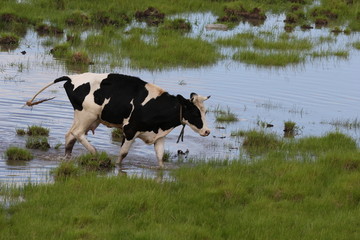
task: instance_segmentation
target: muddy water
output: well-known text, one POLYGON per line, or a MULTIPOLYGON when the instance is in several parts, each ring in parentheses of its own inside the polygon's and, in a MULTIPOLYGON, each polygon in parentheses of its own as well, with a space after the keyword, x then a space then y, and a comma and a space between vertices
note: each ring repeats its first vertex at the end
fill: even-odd
MULTIPOLYGON (((314 135, 318 136, 335 129, 329 122, 336 120, 352 120, 359 119, 360 107, 360 51, 352 49, 348 59, 339 59, 334 57, 318 60, 310 60, 304 64, 283 68, 267 68, 251 66, 229 60, 222 61, 214 66, 197 69, 182 69, 158 72, 138 71, 127 68, 116 68, 111 71, 137 76, 160 86, 172 93, 187 96, 192 92, 212 96, 207 103, 210 109, 221 108, 228 108, 240 118, 238 122, 231 124, 216 124, 214 114, 210 112, 208 116, 209 125, 213 131, 209 137, 202 138, 186 127, 184 143, 175 144, 181 127, 168 134, 165 148, 171 155, 171 163, 167 163, 167 168, 172 170, 188 160, 176 155, 178 150, 189 151, 188 158, 235 158, 242 154, 239 140, 229 137, 232 130, 259 128, 258 121, 270 123, 275 126, 268 130, 283 135, 284 121, 292 120, 301 128, 300 136, 314 135)), ((28 100, 42 87, 60 76, 75 73, 62 63, 54 59, 48 54, 49 49, 40 44, 45 40, 30 30, 17 49, 11 50, 1 50, 0 55, 0 182, 13 183, 35 182, 40 183, 53 181, 48 172, 61 161, 64 151, 63 145, 58 149, 53 148, 58 144, 64 144, 64 135, 72 123, 73 110, 61 85, 54 86, 42 94, 40 98, 55 97, 55 99, 32 108, 24 107, 24 103, 28 100), (49 143, 53 147, 48 151, 33 151, 35 159, 27 162, 5 160, 4 153, 9 146, 25 147, 26 137, 17 136, 14 130, 36 124, 50 129, 49 143), (28 53, 20 54, 24 49, 28 53)), ((152 146, 146 145, 138 139, 133 146, 121 169, 117 168, 112 174, 146 175, 154 177, 165 178, 169 177, 169 170, 161 171, 156 170, 156 158, 152 146)), ((198 23, 190 34, 212 39, 218 35, 230 35, 253 28, 245 23, 230 31, 225 32, 204 30, 205 24, 213 22, 213 16, 209 14, 188 16, 193 21, 198 23)), ((100 151, 105 151, 116 158, 121 144, 111 140, 111 130, 101 125, 94 135, 88 135, 89 141, 100 151)), ((283 16, 270 16, 264 26, 254 29, 257 31, 282 29, 283 16)), ((360 40, 360 34, 353 34, 349 36, 339 35, 334 44, 346 47, 349 43, 360 40)), ((330 34, 325 30, 312 30, 307 32, 297 31, 298 36, 308 37, 330 34)), ((359 140, 359 129, 339 129, 359 140)), ((76 144, 74 150, 75 156, 86 152, 82 145, 76 144)), ((108 67, 99 70, 93 65, 88 71, 101 72, 109 71, 108 67)))

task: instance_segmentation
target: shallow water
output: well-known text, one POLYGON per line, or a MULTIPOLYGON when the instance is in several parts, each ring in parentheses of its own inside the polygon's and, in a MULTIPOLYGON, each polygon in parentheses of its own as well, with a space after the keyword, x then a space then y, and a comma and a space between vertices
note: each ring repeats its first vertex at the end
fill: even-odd
MULTIPOLYGON (((214 66, 195 69, 180 69, 157 72, 138 71, 127 68, 114 68, 114 72, 137 76, 149 82, 157 84, 173 94, 179 93, 186 97, 192 92, 213 96, 206 102, 209 110, 217 107, 228 108, 237 115, 240 120, 232 124, 216 124, 214 114, 210 112, 208 116, 208 123, 212 130, 210 137, 202 138, 186 127, 184 142, 176 143, 180 127, 167 136, 165 149, 172 154, 172 162, 167 164, 168 170, 182 165, 176 154, 178 150, 189 150, 189 158, 237 158, 241 153, 239 140, 229 136, 233 130, 259 128, 257 122, 262 121, 274 124, 273 128, 268 130, 282 135, 284 122, 290 120, 296 122, 301 129, 300 136, 314 135, 319 136, 336 128, 327 123, 336 120, 352 120, 359 119, 360 105, 360 51, 352 49, 348 59, 331 58, 310 60, 303 64, 282 68, 268 68, 252 66, 228 60, 220 61, 214 66)), ((0 51, 0 182, 11 183, 40 182, 52 182, 48 171, 57 166, 62 157, 64 150, 63 144, 57 151, 54 146, 64 142, 64 135, 72 124, 73 110, 60 83, 40 95, 39 99, 56 96, 54 100, 30 108, 23 106, 38 90, 56 78, 68 74, 74 74, 63 63, 52 58, 48 53, 49 49, 40 45, 44 38, 38 37, 36 33, 29 31, 16 50, 0 51), (19 128, 25 129, 34 123, 50 129, 49 143, 52 147, 48 152, 34 151, 35 159, 28 162, 13 162, 5 160, 4 153, 9 146, 25 147, 26 137, 17 136, 15 130, 19 128), (22 55, 24 49, 27 53, 22 55)), ((121 169, 117 168, 113 174, 142 175, 169 179, 169 170, 161 171, 154 169, 157 164, 153 147, 145 145, 141 140, 137 140, 133 146, 121 169)), ((231 31, 207 31, 204 26, 215 21, 211 14, 198 14, 186 16, 192 21, 197 23, 190 35, 211 39, 220 36, 227 36, 251 29, 255 31, 271 30, 280 32, 283 27, 283 16, 271 15, 262 27, 253 27, 244 22, 231 31)), ((87 139, 100 151, 105 151, 115 158, 119 151, 120 143, 111 140, 111 130, 101 125, 94 135, 90 134, 87 139)), ((341 47, 360 39, 359 33, 348 36, 338 35, 332 46, 341 47)), ((328 36, 328 31, 315 29, 310 31, 295 31, 299 37, 328 36)), ((339 129, 359 141, 359 129, 339 129)), ((75 156, 86 152, 82 145, 76 144, 74 150, 75 156)), ((91 66, 90 71, 99 71, 95 66, 91 66)))

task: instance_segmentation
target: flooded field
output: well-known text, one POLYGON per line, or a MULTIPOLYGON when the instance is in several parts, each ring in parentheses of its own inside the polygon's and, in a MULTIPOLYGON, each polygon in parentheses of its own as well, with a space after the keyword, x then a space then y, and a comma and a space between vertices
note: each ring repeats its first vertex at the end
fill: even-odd
MULTIPOLYGON (((204 95, 211 95, 211 99, 206 102, 209 110, 208 123, 212 131, 211 135, 205 138, 198 136, 188 126, 185 130, 184 142, 176 143, 180 130, 180 126, 167 136, 165 150, 170 153, 171 162, 166 164, 168 169, 176 168, 188 159, 232 159, 244 154, 241 148, 241 140, 230 136, 232 131, 241 130, 260 129, 261 122, 271 123, 273 127, 265 130, 283 135, 284 121, 294 121, 300 128, 298 137, 313 135, 318 136, 330 131, 339 130, 353 137, 359 142, 360 136, 358 127, 347 127, 342 123, 359 121, 360 105, 360 51, 350 46, 354 41, 360 41, 360 33, 334 35, 327 29, 314 29, 307 31, 297 29, 295 32, 298 37, 308 38, 331 36, 335 41, 318 46, 319 49, 334 47, 338 49, 349 49, 349 56, 344 58, 334 56, 318 59, 308 58, 305 63, 283 67, 261 67, 234 61, 230 58, 226 58, 209 67, 190 69, 183 68, 159 71, 135 70, 128 67, 104 66, 91 65, 87 70, 94 72, 115 72, 137 76, 144 80, 158 85, 173 94, 181 94, 187 98, 192 91, 204 95), (216 122, 213 110, 220 107, 235 113, 239 120, 230 124, 216 122), (178 150, 184 151, 189 150, 187 159, 180 159, 177 155, 178 150)), ((54 59, 49 53, 50 49, 42 44, 46 39, 29 30, 16 49, 1 49, 0 56, 0 182, 22 183, 27 182, 52 182, 49 171, 61 161, 64 153, 64 135, 72 124, 73 110, 61 84, 56 85, 42 94, 39 98, 57 97, 53 100, 31 108, 23 106, 38 90, 58 77, 78 72, 61 61, 54 59), (9 146, 25 147, 26 136, 16 136, 16 129, 23 129, 36 124, 50 129, 49 142, 51 146, 50 151, 32 151, 36 159, 26 162, 10 161, 5 158, 4 153, 9 146)), ((270 15, 262 27, 254 27, 246 23, 227 31, 205 30, 206 24, 213 23, 215 18, 210 14, 185 15, 193 23, 197 22, 189 36, 200 36, 204 39, 211 39, 221 36, 229 36, 252 29, 256 33, 263 31, 282 32, 284 15, 270 15)), ((157 164, 153 146, 147 146, 141 140, 137 140, 126 158, 122 167, 115 170, 113 174, 131 174, 167 177, 169 169, 160 173, 155 168, 157 164)), ((95 135, 89 134, 87 139, 100 151, 105 151, 116 158, 121 144, 111 139, 111 129, 100 125, 95 135)), ((84 147, 77 143, 73 152, 75 156, 86 152, 84 147)), ((233 50, 229 48, 222 48, 223 54, 230 54, 233 50)))

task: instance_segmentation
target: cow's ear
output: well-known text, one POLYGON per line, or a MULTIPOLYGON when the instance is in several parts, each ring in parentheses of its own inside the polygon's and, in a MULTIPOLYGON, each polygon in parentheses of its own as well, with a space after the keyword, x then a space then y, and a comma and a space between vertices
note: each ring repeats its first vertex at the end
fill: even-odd
POLYGON ((193 102, 194 102, 196 96, 199 96, 197 94, 193 92, 193 93, 190 94, 190 101, 193 102))

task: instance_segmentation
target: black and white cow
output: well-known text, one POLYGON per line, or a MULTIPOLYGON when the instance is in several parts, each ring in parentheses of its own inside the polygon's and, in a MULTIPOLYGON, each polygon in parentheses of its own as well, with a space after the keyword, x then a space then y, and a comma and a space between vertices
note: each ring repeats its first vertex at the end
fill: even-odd
POLYGON ((156 154, 159 166, 163 168, 164 141, 164 137, 168 134, 176 127, 184 123, 202 136, 208 136, 210 132, 205 119, 205 107, 203 102, 209 98, 192 93, 189 100, 180 95, 171 95, 161 88, 155 85, 144 81, 136 77, 118 74, 106 74, 84 73, 82 74, 65 76, 58 78, 42 89, 29 101, 26 104, 30 106, 43 102, 44 100, 32 103, 38 94, 53 84, 60 82, 65 81, 64 86, 69 99, 74 109, 74 121, 72 126, 65 136, 65 152, 66 156, 70 156, 75 142, 78 141, 91 153, 95 153, 96 149, 89 143, 85 136, 90 129, 93 133, 100 123, 110 127, 117 127, 123 130, 124 138, 117 163, 121 163, 126 156, 132 144, 136 138, 141 138, 146 144, 154 144, 156 154))

